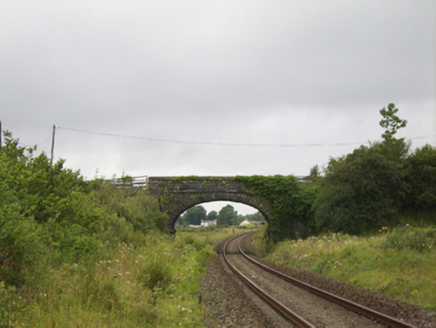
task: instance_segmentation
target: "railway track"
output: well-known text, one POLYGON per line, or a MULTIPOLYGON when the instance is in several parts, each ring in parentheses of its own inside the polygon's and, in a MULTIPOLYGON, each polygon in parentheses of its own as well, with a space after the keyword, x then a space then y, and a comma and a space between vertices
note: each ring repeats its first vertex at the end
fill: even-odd
POLYGON ((228 252, 229 244, 237 242, 237 248, 240 255, 252 264, 271 275, 280 279, 284 283, 291 284, 310 293, 340 306, 380 324, 390 327, 415 327, 411 325, 394 318, 368 308, 356 303, 337 296, 305 283, 284 274, 268 267, 257 261, 244 252, 241 246, 242 241, 251 235, 251 233, 233 237, 225 243, 223 254, 224 260, 232 272, 237 276, 257 295, 284 318, 289 321, 300 327, 317 327, 318 323, 302 314, 292 309, 292 310, 282 302, 264 290, 258 283, 253 281, 249 275, 243 273, 234 263, 239 261, 230 260, 228 252))

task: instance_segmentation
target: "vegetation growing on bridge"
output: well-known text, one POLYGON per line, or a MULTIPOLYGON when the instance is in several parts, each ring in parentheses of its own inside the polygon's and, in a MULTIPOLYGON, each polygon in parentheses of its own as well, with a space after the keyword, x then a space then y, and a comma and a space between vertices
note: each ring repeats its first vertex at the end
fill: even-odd
POLYGON ((256 176, 237 176, 233 179, 240 182, 249 188, 250 193, 265 199, 271 206, 270 225, 269 229, 275 240, 282 240, 286 238, 293 238, 295 235, 293 221, 300 221, 310 226, 313 215, 311 207, 315 196, 315 190, 304 184, 298 182, 296 176, 284 176, 280 175, 270 176, 256 176))

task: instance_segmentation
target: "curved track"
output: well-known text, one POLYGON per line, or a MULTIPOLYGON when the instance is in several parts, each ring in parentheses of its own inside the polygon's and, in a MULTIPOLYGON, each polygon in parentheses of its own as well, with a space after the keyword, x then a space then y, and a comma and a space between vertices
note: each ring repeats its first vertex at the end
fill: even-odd
MULTIPOLYGON (((308 317, 306 319, 304 314, 298 314, 293 308, 292 310, 267 292, 239 269, 235 264, 241 261, 229 260, 228 252, 229 244, 237 242, 238 256, 242 256, 253 265, 270 274, 280 279, 282 284, 286 282, 331 302, 337 304, 355 313, 350 314, 357 313, 376 322, 389 327, 415 327, 411 325, 358 304, 347 300, 307 284, 270 268, 257 261, 245 253, 242 249, 241 245, 242 241, 253 233, 246 234, 237 236, 228 240, 225 245, 223 255, 225 261, 229 267, 248 287, 268 304, 277 312, 286 319, 301 327, 317 327, 319 323, 308 317)), ((332 307, 338 306, 331 304, 332 307)), ((232 247, 235 249, 235 245, 232 247)))

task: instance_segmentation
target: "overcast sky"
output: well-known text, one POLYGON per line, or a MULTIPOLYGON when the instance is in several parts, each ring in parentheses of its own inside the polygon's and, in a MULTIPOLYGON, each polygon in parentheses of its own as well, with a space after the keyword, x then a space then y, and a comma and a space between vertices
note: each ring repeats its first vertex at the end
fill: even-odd
POLYGON ((399 116, 409 122, 397 135, 411 139, 413 149, 427 144, 436 145, 436 1, 415 0, 337 1, 202 1, 0 1, 0 119, 4 130, 8 130, 26 146, 37 144, 39 150, 50 153, 52 127, 56 124, 55 159, 65 159, 67 167, 78 170, 90 180, 96 176, 146 175, 150 176, 199 175, 229 176, 238 175, 308 175, 311 167, 327 165, 330 157, 338 157, 351 152, 361 144, 379 140, 382 133, 379 110, 393 101, 399 109, 399 116))

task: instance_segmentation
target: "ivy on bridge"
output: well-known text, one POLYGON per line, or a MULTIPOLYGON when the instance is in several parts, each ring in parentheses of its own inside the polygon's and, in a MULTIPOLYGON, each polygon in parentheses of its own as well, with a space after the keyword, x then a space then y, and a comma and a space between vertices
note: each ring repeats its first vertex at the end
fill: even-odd
POLYGON ((175 233, 175 224, 182 213, 191 207, 203 203, 217 201, 231 201, 245 204, 254 207, 262 213, 268 222, 270 239, 277 241, 287 238, 300 238, 310 233, 307 224, 312 216, 311 206, 315 196, 314 190, 310 188, 308 184, 301 182, 308 182, 293 176, 284 176, 280 175, 270 176, 256 176, 214 177, 185 176, 177 177, 148 177, 147 186, 147 191, 158 199, 160 210, 169 216, 168 227, 171 233, 175 233))

